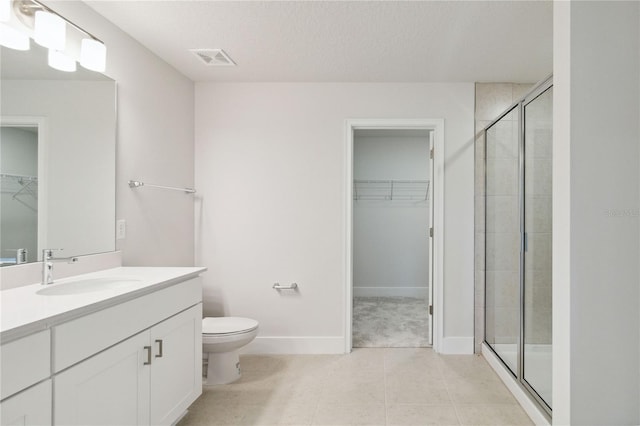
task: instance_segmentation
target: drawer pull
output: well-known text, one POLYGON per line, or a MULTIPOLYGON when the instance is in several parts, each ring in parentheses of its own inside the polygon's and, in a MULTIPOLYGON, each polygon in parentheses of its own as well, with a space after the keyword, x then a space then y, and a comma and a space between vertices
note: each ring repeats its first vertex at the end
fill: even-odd
POLYGON ((154 356, 157 358, 162 358, 163 356, 163 341, 164 340, 158 339, 154 341, 159 345, 158 347, 158 351, 159 351, 157 355, 154 356))
POLYGON ((151 363, 151 346, 144 346, 144 350, 148 351, 147 352, 147 360, 142 364, 145 365, 150 365, 151 363))

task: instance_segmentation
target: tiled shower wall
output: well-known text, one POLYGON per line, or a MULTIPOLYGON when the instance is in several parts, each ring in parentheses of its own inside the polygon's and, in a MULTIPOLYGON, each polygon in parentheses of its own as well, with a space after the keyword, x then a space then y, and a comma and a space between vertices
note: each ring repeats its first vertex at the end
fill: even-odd
MULTIPOLYGON (((485 143, 483 129, 494 120, 512 104, 523 96, 532 88, 533 84, 491 83, 476 83, 475 90, 475 132, 476 136, 475 151, 475 334, 475 351, 480 352, 482 343, 484 339, 485 321, 485 190, 484 181, 485 171, 484 167, 485 143)), ((517 337, 510 334, 517 333, 517 310, 510 314, 505 306, 500 323, 504 323, 504 328, 495 330, 506 340, 517 337), (514 321, 503 321, 509 315, 514 316, 514 321)), ((504 166, 510 168, 508 160, 504 166)))
POLYGON ((524 304, 525 344, 544 345, 551 345, 552 313, 552 191, 552 93, 549 89, 525 107, 525 139, 526 143, 525 152, 525 230, 527 234, 527 249, 525 257, 525 287, 524 304))

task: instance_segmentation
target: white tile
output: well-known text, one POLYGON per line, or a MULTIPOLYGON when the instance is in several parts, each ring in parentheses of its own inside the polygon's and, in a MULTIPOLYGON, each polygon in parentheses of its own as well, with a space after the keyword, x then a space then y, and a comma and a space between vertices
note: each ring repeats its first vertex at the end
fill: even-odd
POLYGON ((512 121, 502 120, 496 123, 487 130, 486 141, 486 150, 488 159, 495 158, 502 158, 517 159, 519 154, 519 141, 517 121, 512 121))
POLYGON ((452 402, 443 379, 439 377, 421 375, 414 371, 414 374, 394 375, 388 375, 386 382, 386 400, 388 404, 396 404, 400 403, 434 405, 442 405, 451 404, 452 402))
POLYGON ((463 382, 475 383, 480 382, 499 382, 499 378, 481 355, 447 355, 441 357, 441 369, 447 388, 452 384, 459 384, 463 382))
POLYGON ((489 158, 486 165, 486 195, 517 195, 519 182, 518 159, 500 158, 493 159, 489 158))
POLYGON ((503 425, 507 426, 534 425, 519 405, 515 404, 492 404, 490 405, 461 405, 457 406, 458 413, 460 417, 461 424, 478 426, 483 425, 489 425, 494 426, 503 425))
POLYGON ((346 354, 337 358, 336 362, 332 364, 331 369, 335 374, 339 374, 342 371, 350 372, 364 370, 375 370, 382 371, 384 367, 385 348, 354 348, 350 354, 346 354))
MULTIPOLYGON (((485 308, 485 276, 484 265, 483 268, 479 268, 474 271, 474 306, 478 308, 485 308)), ((477 241, 478 236, 475 240, 477 241)))
POLYGON ((474 218, 475 216, 474 225, 476 233, 485 231, 485 197, 477 195, 474 198, 474 218))
POLYGON ((384 379, 366 380, 354 380, 347 378, 343 380, 338 376, 324 386, 320 399, 320 403, 326 405, 336 404, 345 405, 379 404, 384 405, 385 399, 385 388, 384 379))
POLYGON ((352 405, 320 404, 317 408, 312 425, 319 425, 327 426, 336 425, 368 425, 373 426, 386 424, 386 413, 384 404, 368 404, 352 405))
POLYGON ((392 404, 387 407, 387 425, 410 425, 414 426, 427 425, 459 425, 457 414, 453 405, 429 405, 407 404, 392 404))
POLYGON ((462 404, 516 404, 516 400, 502 383, 502 382, 491 379, 485 380, 470 381, 465 379, 448 379, 447 384, 448 390, 455 405, 462 404))
POLYGON ((434 352, 432 348, 389 348, 384 351, 385 357, 385 372, 387 375, 399 372, 405 372, 409 371, 430 374, 440 375, 438 367, 439 363, 439 355, 434 352))
POLYGON ((515 83, 517 84, 512 84, 512 98, 514 102, 517 101, 523 97, 533 88, 534 84, 535 83, 515 83))
POLYGON ((476 83, 476 95, 475 120, 485 120, 492 121, 512 103, 513 90, 511 84, 505 83, 476 83))
POLYGON ((459 424, 458 421, 465 424, 531 424, 506 388, 481 356, 469 355, 446 356, 434 353, 430 348, 394 348, 390 349, 358 349, 350 355, 313 355, 243 356, 246 366, 242 379, 233 384, 205 388, 203 395, 190 407, 188 414, 178 426, 239 425, 384 425, 459 424))
POLYGON ((311 425, 317 408, 317 404, 283 404, 280 400, 269 404, 263 405, 245 406, 245 412, 243 415, 243 420, 245 424, 256 425, 294 425, 298 426, 311 425))

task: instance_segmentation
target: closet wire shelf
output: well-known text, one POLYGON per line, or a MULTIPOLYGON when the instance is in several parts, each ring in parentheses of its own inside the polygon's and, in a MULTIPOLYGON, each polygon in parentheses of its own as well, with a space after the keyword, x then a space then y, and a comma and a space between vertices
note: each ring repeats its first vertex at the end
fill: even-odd
POLYGON ((429 194, 430 180, 354 180, 353 187, 353 197, 354 201, 409 201, 420 202, 429 200, 429 194))
POLYGON ((35 212, 37 211, 38 187, 38 178, 34 176, 20 175, 15 174, 1 173, 0 176, 0 185, 2 193, 11 195, 11 199, 16 201, 35 212))

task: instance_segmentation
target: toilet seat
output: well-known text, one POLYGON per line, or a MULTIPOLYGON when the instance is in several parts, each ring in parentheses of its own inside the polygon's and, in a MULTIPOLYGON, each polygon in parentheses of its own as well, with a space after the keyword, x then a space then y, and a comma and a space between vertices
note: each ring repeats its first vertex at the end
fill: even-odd
POLYGON ((227 336, 252 332, 258 328, 259 323, 255 320, 247 318, 237 317, 205 317, 202 322, 202 332, 203 336, 227 336))

